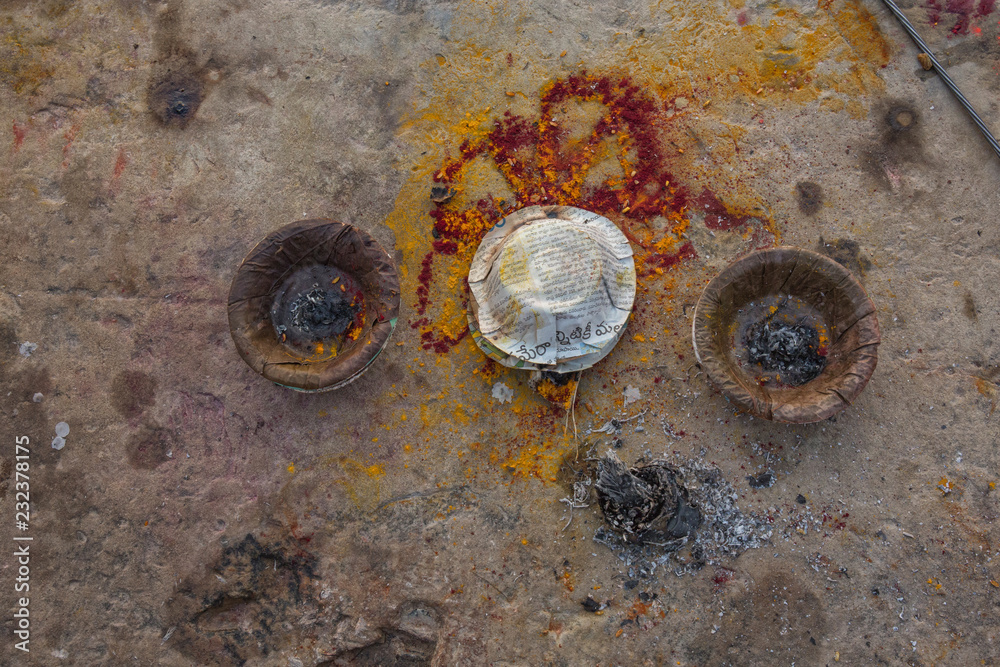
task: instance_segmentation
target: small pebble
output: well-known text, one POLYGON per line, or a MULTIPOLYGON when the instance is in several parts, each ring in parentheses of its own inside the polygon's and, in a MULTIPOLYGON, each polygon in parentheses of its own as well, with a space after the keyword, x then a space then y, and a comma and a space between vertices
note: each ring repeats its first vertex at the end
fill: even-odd
POLYGON ((52 444, 52 449, 60 450, 64 447, 66 442, 64 438, 58 436, 53 439, 52 444))
POLYGON ((26 358, 30 357, 32 353, 36 351, 39 345, 29 342, 23 342, 19 347, 19 353, 26 358))
POLYGON ((42 393, 35 393, 32 398, 33 403, 41 403, 44 397, 42 393))
POLYGON ((58 437, 65 438, 69 434, 70 430, 69 425, 65 422, 58 422, 55 427, 55 432, 58 437))

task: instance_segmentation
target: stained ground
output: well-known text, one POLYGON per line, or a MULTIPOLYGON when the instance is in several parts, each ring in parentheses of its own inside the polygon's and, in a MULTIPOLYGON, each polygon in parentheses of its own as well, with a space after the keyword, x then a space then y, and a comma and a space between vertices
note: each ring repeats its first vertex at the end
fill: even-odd
MULTIPOLYGON (((882 5, 869 0, 660 2, 575 3, 242 1, 10 1, 0 8, 0 407, 8 449, 0 451, 1 540, 14 530, 14 436, 31 437, 31 654, 13 650, 14 560, 0 557, 3 664, 496 665, 993 664, 1000 595, 997 528, 998 274, 997 180, 1000 164, 882 5), (781 243, 819 249, 854 271, 876 303, 883 337, 876 375, 852 407, 820 425, 787 426, 738 415, 694 364, 689 319, 702 287, 729 262, 752 249, 781 243), (581 376, 575 395, 539 396, 520 373, 489 364, 467 336, 465 276, 479 236, 505 212, 530 203, 565 203, 603 212, 631 237, 639 276, 635 314, 615 352, 581 376), (394 253, 404 291, 400 321, 388 348, 360 380, 332 394, 303 395, 266 383, 239 360, 227 330, 225 299, 236 266, 260 239, 284 223, 327 216, 362 226, 394 253), (573 489, 593 476, 596 458, 610 446, 628 467, 671 455, 717 467, 736 491, 738 507, 772 530, 766 544, 678 577, 671 566, 645 577, 592 538, 603 523, 596 496, 573 489), (72 428, 62 450, 49 446, 60 420, 72 428), (509 404, 492 397, 497 382, 514 390, 509 404)), ((991 127, 998 124, 998 20, 993 2, 920 2, 901 4, 991 127)))

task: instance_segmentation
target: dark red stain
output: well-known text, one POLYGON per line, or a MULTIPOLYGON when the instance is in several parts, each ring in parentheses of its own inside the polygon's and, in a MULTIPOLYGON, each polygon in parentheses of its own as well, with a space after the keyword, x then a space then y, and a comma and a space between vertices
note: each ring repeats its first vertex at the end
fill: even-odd
POLYGON ((117 194, 120 188, 120 180, 129 162, 129 157, 123 146, 119 149, 109 185, 109 189, 112 194, 117 194))
MULTIPOLYGON (((616 141, 618 132, 626 132, 636 157, 630 169, 635 172, 620 187, 604 183, 583 191, 573 204, 603 214, 643 224, 654 216, 682 213, 688 200, 682 187, 665 185, 678 183, 665 166, 658 134, 663 129, 659 106, 643 89, 626 78, 614 80, 610 77, 589 75, 585 72, 555 82, 542 94, 540 120, 533 122, 524 117, 507 112, 494 122, 494 127, 484 140, 473 143, 467 141, 460 146, 458 158, 447 163, 434 177, 437 182, 451 182, 469 161, 481 156, 490 158, 515 189, 515 201, 499 202, 491 198, 477 203, 477 210, 495 221, 514 210, 532 204, 555 203, 563 185, 572 181, 574 174, 586 167, 592 153, 606 140, 616 141), (567 150, 569 128, 550 124, 555 108, 570 100, 595 100, 605 105, 606 111, 587 138, 567 150)), ((469 237, 469 218, 448 203, 440 203, 431 214, 435 221, 435 229, 441 237, 477 244, 487 229, 473 229, 474 238, 469 237)), ((652 246, 633 237, 631 241, 643 247, 652 246)))
MULTIPOLYGON (((293 538, 302 543, 307 544, 310 542, 315 533, 315 532, 304 535, 296 519, 287 515, 289 514, 286 511, 286 517, 290 520, 289 532, 293 538)), ((299 550, 296 556, 309 558, 309 556, 306 552, 299 550)), ((264 537, 263 533, 260 537, 264 537)))
POLYGON ((824 526, 827 526, 835 530, 841 530, 846 527, 846 523, 845 519, 849 518, 849 513, 842 513, 839 517, 832 513, 825 511, 822 514, 822 522, 824 526))
POLYGON ((13 121, 12 128, 14 139, 13 149, 15 153, 20 149, 23 144, 24 140, 29 128, 28 124, 23 124, 13 121))
POLYGON ((735 574, 733 570, 723 567, 718 567, 712 579, 714 585, 717 590, 721 588, 726 584, 732 580, 735 574))
POLYGON ((698 256, 692 244, 688 242, 681 246, 679 250, 675 253, 665 254, 655 253, 649 256, 646 261, 650 265, 663 269, 670 268, 685 259, 692 259, 698 256))
POLYGON ((708 189, 704 189, 702 193, 694 200, 693 208, 704 212, 705 216, 704 223, 709 229, 727 231, 745 225, 751 216, 730 214, 723 203, 708 189))
POLYGON ((953 35, 966 35, 973 20, 987 16, 993 13, 995 9, 995 0, 944 0, 927 0, 925 7, 928 13, 928 22, 935 26, 942 22, 942 14, 950 14, 956 16, 955 23, 950 30, 953 35))
POLYGON ((437 353, 445 353, 461 341, 469 332, 468 326, 457 335, 453 337, 445 334, 435 335, 434 331, 426 331, 422 333, 421 338, 423 350, 432 350, 437 353))
POLYGON ((66 142, 63 148, 63 154, 62 169, 69 167, 71 146, 82 126, 78 123, 74 123, 64 134, 64 138, 66 142))
POLYGON ((748 23, 748 19, 746 10, 743 10, 738 13, 737 18, 737 22, 739 26, 744 26, 748 23))
POLYGON ((433 276, 432 267, 434 252, 430 251, 425 256, 421 264, 421 271, 418 276, 419 285, 417 289, 418 303, 417 310, 419 315, 425 314, 429 299, 429 284, 433 276))

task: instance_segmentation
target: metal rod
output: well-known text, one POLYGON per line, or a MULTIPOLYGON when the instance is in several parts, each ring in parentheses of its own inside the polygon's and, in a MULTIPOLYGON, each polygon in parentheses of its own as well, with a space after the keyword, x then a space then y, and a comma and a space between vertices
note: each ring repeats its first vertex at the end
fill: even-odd
POLYGON ((916 44, 928 57, 944 83, 954 95, 969 115, 990 144, 996 154, 1000 157, 1000 146, 996 139, 970 103, 947 73, 945 69, 938 61, 931 50, 893 0, 882 0, 900 22, 905 30, 916 44))

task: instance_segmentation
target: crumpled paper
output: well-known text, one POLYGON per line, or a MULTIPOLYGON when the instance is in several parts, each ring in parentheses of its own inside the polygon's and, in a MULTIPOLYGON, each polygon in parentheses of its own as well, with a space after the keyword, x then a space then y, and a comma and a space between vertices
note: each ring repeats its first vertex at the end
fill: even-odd
POLYGON ((634 303, 636 279, 632 249, 623 233, 609 220, 594 213, 567 206, 531 206, 503 218, 484 237, 473 259, 469 274, 470 300, 469 322, 474 341, 490 357, 509 367, 566 373, 588 368, 609 353, 623 333, 634 303))

